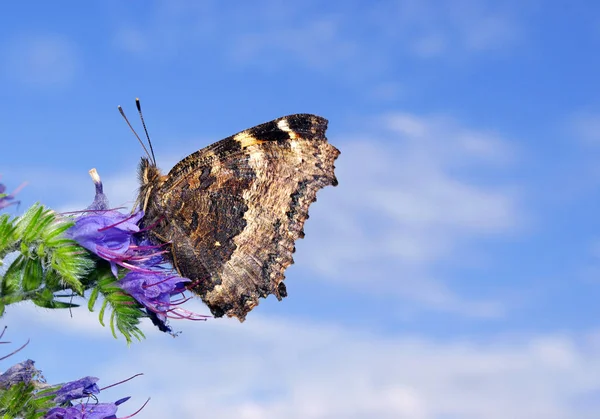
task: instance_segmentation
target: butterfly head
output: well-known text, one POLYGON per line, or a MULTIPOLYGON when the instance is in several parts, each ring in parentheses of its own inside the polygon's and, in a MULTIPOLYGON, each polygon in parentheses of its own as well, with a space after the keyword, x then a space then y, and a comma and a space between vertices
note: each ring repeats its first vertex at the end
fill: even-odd
POLYGON ((139 167, 139 179, 142 186, 149 184, 155 183, 160 179, 161 175, 160 169, 156 165, 156 164, 146 157, 142 157, 139 167))
POLYGON ((163 177, 159 169, 154 162, 149 159, 150 158, 143 157, 140 162, 138 174, 140 185, 140 189, 138 197, 137 206, 146 211, 150 197, 154 189, 162 183, 163 177))

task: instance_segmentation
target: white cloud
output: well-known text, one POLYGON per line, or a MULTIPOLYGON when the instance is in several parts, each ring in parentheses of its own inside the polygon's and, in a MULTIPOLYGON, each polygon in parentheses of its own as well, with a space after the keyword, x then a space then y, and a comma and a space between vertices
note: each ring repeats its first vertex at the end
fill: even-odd
POLYGON ((416 55, 425 58, 438 56, 444 52, 447 47, 445 39, 443 35, 432 33, 430 33, 420 38, 417 38, 413 43, 412 48, 416 55))
MULTIPOLYGON (((183 334, 175 340, 150 331, 148 341, 133 345, 127 352, 111 344, 111 351, 105 351, 95 343, 97 351, 93 357, 74 357, 70 367, 100 375, 102 386, 139 372, 144 372, 145 376, 110 390, 115 399, 127 394, 134 397, 120 409, 131 413, 147 397, 153 398, 142 414, 145 418, 209 416, 216 419, 241 418, 290 418, 315 419, 335 417, 357 419, 376 417, 418 419, 458 418, 465 419, 595 418, 600 407, 597 400, 600 389, 600 342, 595 334, 576 336, 557 334, 488 338, 484 341, 461 339, 443 341, 416 336, 386 337, 364 331, 323 324, 313 324, 256 316, 242 325, 234 321, 211 321, 200 324, 185 323, 183 334)), ((85 351, 85 347, 70 345, 61 322, 53 322, 69 351, 85 351)), ((80 337, 80 331, 73 330, 72 337, 80 337)))
POLYGON ((114 41, 116 46, 126 51, 136 54, 140 54, 147 53, 149 49, 148 41, 144 34, 141 30, 131 27, 125 27, 117 30, 114 41))
MULTIPOLYGON (((491 344, 462 341, 442 343, 416 338, 384 338, 326 326, 313 326, 282 321, 267 320, 220 330, 212 343, 224 352, 209 351, 205 359, 199 356, 206 341, 203 337, 197 339, 198 348, 175 354, 161 348, 146 357, 148 362, 155 358, 177 360, 173 368, 186 373, 171 391, 179 396, 182 417, 190 417, 206 411, 216 418, 327 418, 332 417, 357 418, 438 418, 442 417, 473 418, 592 418, 598 406, 587 407, 577 402, 578 398, 600 391, 600 348, 584 341, 578 342, 566 336, 543 336, 491 344), (232 351, 224 347, 237 344, 242 346, 232 351)), ((168 380, 170 373, 161 378, 160 373, 153 379, 168 380)), ((174 409, 173 403, 169 400, 167 409, 174 409)), ((167 400, 159 396, 158 404, 167 400)))
POLYGON ((573 116, 569 122, 570 130, 574 135, 576 140, 580 141, 582 144, 595 146, 600 145, 600 114, 590 113, 583 113, 583 112, 573 116))
POLYGON ((344 143, 330 139, 341 148, 342 153, 336 164, 340 184, 336 190, 327 189, 320 193, 319 200, 311 209, 311 217, 306 227, 308 245, 300 244, 297 260, 326 277, 338 279, 340 286, 353 283, 364 291, 364 281, 369 281, 372 292, 392 293, 418 301, 426 307, 480 316, 495 316, 501 314, 501 306, 492 301, 467 301, 447 287, 441 267, 450 265, 466 267, 477 257, 470 248, 482 238, 514 234, 524 223, 524 213, 516 186, 506 182, 487 179, 486 175, 501 173, 516 157, 510 144, 495 134, 466 128, 449 118, 420 116, 398 113, 391 114, 373 124, 385 127, 380 134, 344 143))
POLYGON ((372 19, 380 24, 383 31, 390 37, 407 45, 411 51, 421 58, 446 57, 453 57, 493 51, 514 46, 522 36, 520 18, 528 9, 527 4, 507 2, 501 3, 482 0, 464 0, 457 2, 422 1, 418 2, 408 0, 387 3, 373 10, 372 19))
POLYGON ((44 35, 30 36, 17 38, 9 43, 5 43, 3 52, 5 71, 13 78, 25 84, 36 86, 62 86, 72 81, 81 65, 75 44, 67 38, 57 35, 48 34, 44 35))
MULTIPOLYGON (((340 64, 355 60, 360 55, 359 46, 356 42, 343 37, 339 22, 333 18, 321 18, 299 24, 280 27, 269 27, 243 34, 234 44, 231 54, 236 61, 246 62, 253 61, 258 57, 272 56, 274 54, 284 54, 286 61, 290 60, 302 63, 310 68, 319 69, 330 69, 340 64)), ((265 61, 263 65, 269 65, 269 61, 265 61)))
POLYGON ((211 43, 218 35, 221 56, 231 59, 238 65, 244 64, 270 71, 289 68, 290 63, 299 64, 315 70, 336 70, 336 77, 345 76, 354 82, 366 75, 380 75, 390 69, 393 61, 407 51, 422 58, 466 56, 504 49, 515 45, 522 36, 519 17, 526 9, 520 4, 499 4, 486 0, 467 0, 457 3, 428 0, 417 2, 406 0, 391 2, 381 2, 363 9, 354 5, 333 6, 324 10, 320 2, 282 3, 272 0, 260 1, 223 10, 215 2, 207 1, 201 3, 183 0, 175 2, 158 2, 147 29, 132 29, 132 22, 123 22, 121 28, 115 31, 116 44, 128 51, 142 53, 145 58, 150 52, 148 45, 152 45, 152 54, 162 55, 211 43))
POLYGON ((386 101, 391 101, 396 100, 402 96, 404 92, 404 87, 400 83, 392 81, 387 82, 383 81, 373 87, 369 93, 370 98, 375 100, 386 101))
POLYGON ((505 16, 501 16, 488 14, 484 16, 469 16, 470 24, 465 25, 463 32, 464 42, 465 47, 472 51, 483 51, 502 48, 514 44, 521 34, 515 23, 505 16))

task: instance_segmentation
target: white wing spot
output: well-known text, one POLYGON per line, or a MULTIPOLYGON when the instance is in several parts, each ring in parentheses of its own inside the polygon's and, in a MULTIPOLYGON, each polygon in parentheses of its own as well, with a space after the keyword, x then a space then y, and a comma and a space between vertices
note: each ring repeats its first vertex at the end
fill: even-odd
POLYGON ((297 134, 290 128, 287 120, 285 119, 281 119, 277 124, 278 128, 282 130, 283 131, 288 133, 291 139, 295 139, 298 138, 297 134))
POLYGON ((291 130, 288 123, 286 119, 281 119, 283 120, 278 121, 277 125, 279 129, 286 132, 290 132, 291 130))

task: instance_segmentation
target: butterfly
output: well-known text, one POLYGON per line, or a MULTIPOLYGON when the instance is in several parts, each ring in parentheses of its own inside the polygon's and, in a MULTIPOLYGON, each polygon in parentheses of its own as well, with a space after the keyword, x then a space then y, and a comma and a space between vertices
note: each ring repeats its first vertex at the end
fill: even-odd
POLYGON ((139 167, 140 188, 137 203, 145 211, 144 223, 153 242, 167 246, 170 261, 179 274, 191 280, 188 289, 200 296, 215 317, 229 316, 244 321, 248 312, 258 305, 260 299, 272 294, 279 300, 287 296, 284 271, 293 261, 296 239, 304 237, 303 226, 308 217, 308 208, 316 199, 317 191, 328 185, 336 186, 338 182, 334 173, 334 162, 340 153, 325 137, 328 121, 316 115, 296 114, 279 118, 243 131, 199 150, 180 161, 165 176, 161 173, 152 154, 142 158, 139 167))

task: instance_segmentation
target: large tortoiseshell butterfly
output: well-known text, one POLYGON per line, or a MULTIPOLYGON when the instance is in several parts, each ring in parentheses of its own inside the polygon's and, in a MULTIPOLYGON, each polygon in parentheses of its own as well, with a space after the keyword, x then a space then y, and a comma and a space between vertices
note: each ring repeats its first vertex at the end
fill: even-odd
MULTIPOLYGON (((140 189, 137 202, 145 212, 144 225, 151 226, 150 237, 157 243, 167 243, 171 263, 181 275, 192 280, 189 289, 200 296, 217 318, 225 315, 242 320, 258 303, 258 299, 273 294, 280 300, 287 295, 283 272, 293 261, 295 240, 304 236, 303 227, 311 203, 315 201, 317 191, 327 185, 337 185, 333 164, 340 152, 326 140, 327 119, 309 114, 296 114, 276 119, 246 130, 208 146, 188 156, 175 165, 167 175, 162 175, 151 152, 142 159, 139 167, 140 189)), ((135 101, 141 116, 139 100, 135 101)))

